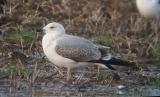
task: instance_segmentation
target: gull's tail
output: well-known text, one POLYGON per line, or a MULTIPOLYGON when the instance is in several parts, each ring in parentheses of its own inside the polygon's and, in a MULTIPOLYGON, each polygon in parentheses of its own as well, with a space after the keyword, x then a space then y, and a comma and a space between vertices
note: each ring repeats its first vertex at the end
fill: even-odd
POLYGON ((89 62, 104 64, 99 66, 106 67, 107 67, 112 70, 115 70, 115 68, 111 66, 113 65, 124 66, 131 67, 135 69, 138 69, 137 65, 133 62, 128 61, 120 59, 121 58, 117 58, 110 53, 110 47, 108 47, 101 45, 96 45, 94 46, 98 47, 100 52, 101 52, 102 56, 102 58, 98 60, 94 60, 89 62))
POLYGON ((97 60, 91 61, 91 62, 104 64, 105 66, 112 70, 115 70, 115 68, 110 65, 126 66, 129 67, 137 68, 136 64, 133 62, 126 61, 118 58, 112 57, 111 58, 106 60, 104 59, 97 60))

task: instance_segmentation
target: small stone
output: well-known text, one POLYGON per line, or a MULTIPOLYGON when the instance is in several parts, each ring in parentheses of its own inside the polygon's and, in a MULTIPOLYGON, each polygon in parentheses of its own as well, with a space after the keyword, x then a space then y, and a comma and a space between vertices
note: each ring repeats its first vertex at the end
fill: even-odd
POLYGON ((120 89, 124 89, 126 87, 123 85, 118 85, 118 87, 116 88, 120 89))
POLYGON ((122 91, 118 91, 119 96, 120 95, 123 95, 125 93, 122 91))

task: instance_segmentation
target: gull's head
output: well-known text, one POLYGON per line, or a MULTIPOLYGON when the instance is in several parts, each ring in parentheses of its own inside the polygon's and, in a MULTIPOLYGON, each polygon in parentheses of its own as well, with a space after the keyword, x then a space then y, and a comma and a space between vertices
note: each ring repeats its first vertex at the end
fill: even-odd
POLYGON ((43 26, 43 30, 46 34, 49 33, 60 33, 58 34, 63 33, 61 34, 65 33, 65 30, 62 24, 55 22, 54 22, 47 24, 44 28, 43 26))

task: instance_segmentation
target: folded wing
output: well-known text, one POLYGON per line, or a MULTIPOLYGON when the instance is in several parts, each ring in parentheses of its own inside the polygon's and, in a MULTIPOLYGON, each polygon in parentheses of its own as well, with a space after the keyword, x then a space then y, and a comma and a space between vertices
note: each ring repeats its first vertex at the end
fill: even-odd
POLYGON ((85 62, 95 60, 99 60, 101 57, 101 52, 99 50, 99 48, 98 48, 90 41, 84 38, 82 38, 75 36, 67 35, 65 35, 60 38, 56 40, 56 44, 57 42, 55 49, 58 54, 63 57, 71 59, 78 62, 85 62))

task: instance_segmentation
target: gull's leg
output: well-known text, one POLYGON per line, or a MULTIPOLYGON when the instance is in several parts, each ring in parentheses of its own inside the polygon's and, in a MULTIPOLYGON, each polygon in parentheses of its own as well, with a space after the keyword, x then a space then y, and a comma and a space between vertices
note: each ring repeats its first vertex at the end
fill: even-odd
POLYGON ((56 65, 55 68, 61 76, 64 76, 62 68, 57 67, 56 65))
POLYGON ((67 80, 68 82, 71 78, 71 68, 67 68, 67 80))

